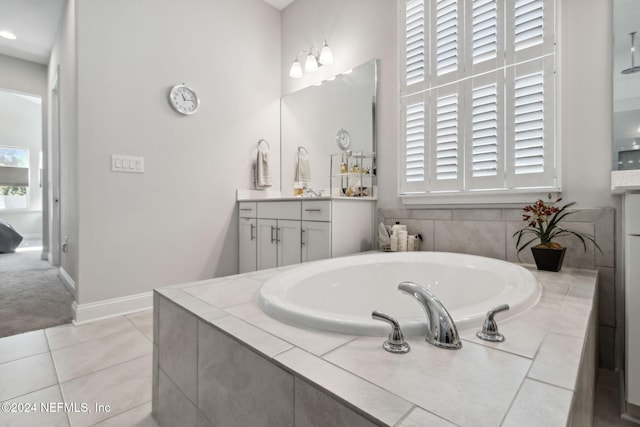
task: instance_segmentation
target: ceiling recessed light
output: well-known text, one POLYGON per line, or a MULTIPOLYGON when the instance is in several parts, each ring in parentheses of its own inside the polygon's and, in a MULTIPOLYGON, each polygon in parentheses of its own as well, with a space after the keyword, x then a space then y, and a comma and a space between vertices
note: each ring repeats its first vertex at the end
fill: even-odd
POLYGON ((15 40, 16 38, 16 37, 12 32, 5 30, 1 31, 0 32, 0 37, 2 37, 11 40, 15 40))

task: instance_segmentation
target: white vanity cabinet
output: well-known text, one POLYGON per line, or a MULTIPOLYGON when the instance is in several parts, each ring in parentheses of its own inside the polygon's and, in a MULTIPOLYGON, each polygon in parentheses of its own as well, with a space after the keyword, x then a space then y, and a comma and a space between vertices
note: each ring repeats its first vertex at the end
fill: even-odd
POLYGON ((323 259, 366 251, 373 249, 374 200, 349 200, 331 199, 305 200, 276 200, 239 202, 239 269, 240 273, 323 259))
POLYGON ((299 263, 301 259, 300 249, 301 245, 301 222, 300 203, 293 201, 283 202, 265 202, 257 203, 257 223, 258 231, 257 254, 257 270, 299 263))
POLYGON ((626 374, 627 402, 637 408, 640 407, 640 311, 637 307, 640 307, 640 193, 627 193, 624 200, 625 230, 625 282, 626 320, 626 374))
POLYGON ((243 202, 239 204, 239 272, 242 273, 254 271, 257 269, 257 206, 255 202, 243 202))
POLYGON ((322 259, 331 258, 331 201, 302 201, 302 227, 301 231, 302 239, 302 262, 312 261, 322 259))

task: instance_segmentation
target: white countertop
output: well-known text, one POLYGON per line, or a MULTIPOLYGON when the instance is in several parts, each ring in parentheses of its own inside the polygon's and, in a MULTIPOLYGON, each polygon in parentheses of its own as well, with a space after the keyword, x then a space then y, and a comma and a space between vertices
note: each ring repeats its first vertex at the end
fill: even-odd
POLYGON ((580 360, 594 356, 585 354, 589 322, 594 320, 592 313, 597 285, 597 272, 567 268, 558 273, 539 271, 527 265, 540 282, 543 292, 538 304, 520 315, 504 320, 496 319, 507 340, 502 343, 491 343, 477 339, 474 330, 460 330, 464 348, 457 350, 444 350, 426 343, 423 337, 407 337, 412 351, 403 355, 390 354, 382 349, 383 337, 360 337, 299 328, 271 318, 257 306, 256 297, 262 284, 275 275, 294 266, 285 267, 173 286, 156 290, 158 294, 168 298, 213 326, 229 334, 264 357, 326 390, 386 425, 474 425, 524 425, 566 426, 571 416, 571 405, 578 389, 580 360))
MULTIPOLYGON (((281 192, 277 190, 251 190, 237 189, 236 201, 241 202, 277 201, 322 200, 350 200, 373 201, 378 199, 375 197, 341 197, 325 195, 319 197, 301 196, 295 196, 281 192)), ((328 194, 328 191, 324 190, 322 194, 328 194)))
POLYGON ((629 191, 633 191, 640 190, 640 169, 635 170, 613 171, 611 173, 611 189, 614 194, 620 194, 629 191))

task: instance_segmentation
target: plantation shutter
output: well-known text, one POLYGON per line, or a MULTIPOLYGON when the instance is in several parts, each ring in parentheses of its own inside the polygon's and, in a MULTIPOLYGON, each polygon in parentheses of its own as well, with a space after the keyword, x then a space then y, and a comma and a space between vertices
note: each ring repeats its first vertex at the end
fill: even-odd
POLYGON ((405 83, 407 87, 418 83, 422 83, 425 79, 425 28, 424 5, 423 0, 409 0, 406 5, 405 22, 406 33, 405 40, 405 62, 406 66, 403 74, 405 79, 405 83))
POLYGON ((432 120, 431 139, 432 143, 431 168, 434 176, 430 188, 435 191, 462 189, 463 181, 462 171, 463 157, 463 130, 461 126, 460 116, 462 107, 457 84, 453 84, 434 90, 431 96, 435 98, 432 104, 432 120))
POLYGON ((401 193, 461 193, 473 191, 508 192, 536 188, 555 190, 558 186, 555 131, 555 16, 556 0, 405 0, 399 18, 402 28, 400 42, 404 52, 401 68, 401 129, 399 189, 401 193))
POLYGON ((503 116, 504 108, 504 81, 501 73, 491 73, 470 80, 464 93, 468 93, 471 101, 467 107, 466 113, 469 118, 466 123, 467 129, 466 133, 469 146, 467 150, 466 165, 467 189, 471 190, 504 187, 505 178, 504 171, 504 120, 503 116))
POLYGON ((507 117, 508 165, 508 183, 510 187, 530 187, 548 185, 555 185, 555 146, 553 137, 554 113, 552 98, 555 91, 553 63, 549 58, 543 58, 514 67, 507 74, 507 100, 509 113, 507 117))
POLYGON ((402 106, 403 114, 405 119, 402 126, 405 143, 401 152, 402 164, 404 165, 401 174, 403 178, 401 185, 401 191, 408 192, 425 191, 427 182, 428 171, 426 153, 426 132, 427 126, 425 112, 425 102, 421 101, 422 96, 415 96, 405 100, 409 103, 402 106))

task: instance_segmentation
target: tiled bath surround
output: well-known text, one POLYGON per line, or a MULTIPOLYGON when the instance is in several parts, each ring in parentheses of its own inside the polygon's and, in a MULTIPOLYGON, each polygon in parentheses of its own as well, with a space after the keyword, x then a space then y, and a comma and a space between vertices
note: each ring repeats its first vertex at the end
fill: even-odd
POLYGON ((294 426, 360 426, 383 425, 403 427, 417 425, 592 426, 597 310, 597 273, 590 271, 565 268, 562 273, 534 272, 543 286, 541 301, 525 313, 499 323, 507 339, 504 343, 489 343, 478 340, 474 330, 460 331, 464 347, 455 351, 439 349, 426 343, 423 337, 407 337, 413 350, 406 355, 393 355, 381 349, 383 337, 360 337, 303 329, 280 322, 266 315, 256 304, 256 295, 263 283, 288 267, 158 289, 154 293, 153 415, 161 426, 183 425, 294 426), (243 290, 232 299, 228 298, 234 289, 243 290))
MULTIPOLYGON (((424 240, 421 244, 420 250, 453 252, 485 256, 514 262, 535 263, 528 248, 522 251, 518 260, 513 234, 526 224, 522 219, 523 209, 512 208, 498 209, 453 209, 378 209, 378 221, 391 225, 398 221, 407 225, 409 234, 421 234, 424 240)), ((580 241, 572 237, 561 238, 557 241, 567 247, 563 268, 570 267, 599 271, 599 293, 598 297, 599 311, 599 366, 609 369, 615 369, 616 335, 616 328, 620 326, 616 310, 616 298, 622 295, 621 284, 615 282, 615 212, 613 208, 578 210, 569 216, 564 224, 567 228, 594 235, 603 252, 599 251, 588 241, 586 253, 580 241)))

